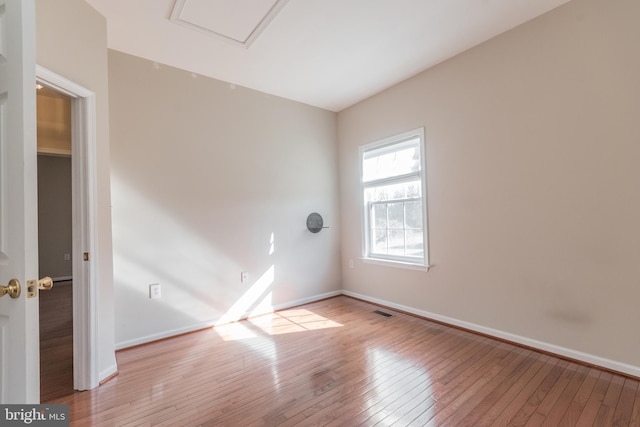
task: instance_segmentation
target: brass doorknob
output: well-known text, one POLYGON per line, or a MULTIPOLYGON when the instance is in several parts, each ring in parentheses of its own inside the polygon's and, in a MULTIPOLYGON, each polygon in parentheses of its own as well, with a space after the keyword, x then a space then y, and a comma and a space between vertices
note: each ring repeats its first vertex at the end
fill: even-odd
POLYGON ((45 276, 47 277, 42 278, 38 280, 38 288, 41 290, 48 290, 52 289, 53 285, 53 281, 51 277, 45 276))
POLYGON ((8 285, 6 286, 0 286, 0 297, 1 297, 7 294, 12 298, 14 298, 14 299, 19 297, 21 293, 21 287, 19 281, 16 279, 11 279, 8 285))

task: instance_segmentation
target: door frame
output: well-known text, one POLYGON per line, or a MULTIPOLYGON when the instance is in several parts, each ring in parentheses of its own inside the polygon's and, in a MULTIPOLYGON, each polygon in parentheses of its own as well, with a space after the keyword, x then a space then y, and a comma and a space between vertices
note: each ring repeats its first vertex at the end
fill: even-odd
POLYGON ((73 328, 73 373, 75 390, 91 390, 99 385, 97 341, 97 273, 96 262, 98 258, 96 242, 97 194, 96 157, 96 101, 94 92, 37 64, 36 67, 36 82, 71 97, 72 134, 72 220, 73 328))

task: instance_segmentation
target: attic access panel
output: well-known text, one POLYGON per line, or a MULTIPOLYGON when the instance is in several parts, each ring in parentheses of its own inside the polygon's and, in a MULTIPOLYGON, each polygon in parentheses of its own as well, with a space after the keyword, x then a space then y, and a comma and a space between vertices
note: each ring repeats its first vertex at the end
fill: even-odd
POLYGON ((251 44, 269 24, 285 5, 288 0, 177 0, 169 19, 173 22, 234 44, 248 48, 251 44))

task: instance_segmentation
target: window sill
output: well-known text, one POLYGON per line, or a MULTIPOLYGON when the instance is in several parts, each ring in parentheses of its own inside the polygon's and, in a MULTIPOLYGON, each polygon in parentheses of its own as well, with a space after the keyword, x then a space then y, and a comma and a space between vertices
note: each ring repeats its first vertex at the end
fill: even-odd
POLYGON ((433 265, 414 264, 406 262, 382 259, 378 258, 371 258, 363 257, 362 260, 364 263, 383 266, 399 268, 421 271, 428 272, 433 265))

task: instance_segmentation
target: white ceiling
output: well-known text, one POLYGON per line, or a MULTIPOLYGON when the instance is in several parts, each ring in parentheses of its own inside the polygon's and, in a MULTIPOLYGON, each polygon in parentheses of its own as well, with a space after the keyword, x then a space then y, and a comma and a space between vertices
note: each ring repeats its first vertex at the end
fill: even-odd
POLYGON ((86 0, 107 18, 109 48, 242 86, 334 111, 339 111, 478 44, 569 1, 565 0, 254 0, 86 0))

